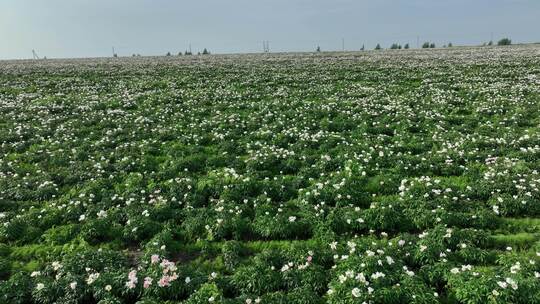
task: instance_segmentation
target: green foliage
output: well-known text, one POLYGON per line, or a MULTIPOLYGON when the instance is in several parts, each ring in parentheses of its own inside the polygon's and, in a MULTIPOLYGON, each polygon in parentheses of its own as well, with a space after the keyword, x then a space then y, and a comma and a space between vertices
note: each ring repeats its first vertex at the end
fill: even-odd
MULTIPOLYGON (((540 227, 540 94, 537 81, 540 64, 537 45, 456 49, 448 47, 435 51, 290 54, 151 58, 135 56, 112 62, 100 59, 1 62, 0 80, 0 303, 353 303, 539 303, 540 227)), ((423 48, 435 48, 435 43, 425 42, 423 48)), ((389 49, 401 49, 396 42, 389 49)))
POLYGON ((186 302, 186 304, 194 304, 212 302, 221 303, 223 300, 223 296, 221 292, 216 285, 211 283, 208 283, 201 286, 196 292, 192 294, 186 302))
POLYGON ((0 257, 4 257, 9 255, 11 253, 11 249, 9 245, 1 243, 0 244, 0 257))
POLYGON ((222 247, 222 254, 225 266, 229 271, 234 271, 240 261, 241 256, 242 252, 242 246, 240 242, 234 241, 229 241, 224 243, 222 247))
POLYGON ((76 237, 79 231, 80 227, 77 225, 64 225, 57 227, 53 227, 49 229, 43 233, 42 237, 47 244, 56 245, 60 245, 68 243, 76 237))
POLYGON ((11 272, 11 263, 9 259, 0 257, 0 280, 2 280, 8 278, 11 272))
POLYGON ((508 38, 503 38, 499 40, 497 44, 500 46, 512 45, 511 44, 511 40, 508 38))

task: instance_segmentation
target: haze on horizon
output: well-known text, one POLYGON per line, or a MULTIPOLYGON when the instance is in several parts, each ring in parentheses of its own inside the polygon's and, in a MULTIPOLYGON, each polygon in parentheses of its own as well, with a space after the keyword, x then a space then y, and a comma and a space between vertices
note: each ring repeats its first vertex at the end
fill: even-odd
POLYGON ((370 50, 378 43, 385 48, 395 42, 416 47, 418 35, 421 43, 425 41, 435 42, 439 46, 451 42, 455 45, 477 45, 508 36, 515 43, 540 42, 540 0, 457 0, 453 1, 435 0, 336 0, 332 1, 314 0, 275 0, 271 1, 251 0, 208 0, 188 1, 152 0, 1 0, 0 5, 0 59, 15 59, 32 58, 32 48, 41 56, 51 58, 111 56, 113 45, 120 56, 129 56, 134 53, 144 55, 162 55, 168 52, 174 54, 185 51, 191 45, 194 53, 206 48, 213 53, 235 53, 262 52, 262 40, 270 40, 270 51, 313 51, 319 45, 323 51, 341 50, 343 38, 346 50, 359 50, 363 45, 370 50))

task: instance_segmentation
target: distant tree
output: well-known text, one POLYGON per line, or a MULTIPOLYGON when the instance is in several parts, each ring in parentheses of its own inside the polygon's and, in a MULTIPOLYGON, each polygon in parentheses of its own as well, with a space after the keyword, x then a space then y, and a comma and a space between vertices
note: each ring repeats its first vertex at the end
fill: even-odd
POLYGON ((317 52, 321 52, 321 50, 320 46, 317 46, 316 51, 317 52))
POLYGON ((511 45, 512 43, 510 39, 508 38, 504 38, 500 40, 499 40, 497 44, 500 46, 502 46, 511 45))
POLYGON ((363 51, 365 50, 365 48, 364 44, 363 44, 360 50, 363 51))
POLYGON ((424 42, 422 46, 422 48, 429 48, 430 47, 430 43, 428 42, 424 42))
POLYGON ((197 55, 201 55, 201 52, 198 52, 197 55))
POLYGON ((381 44, 377 44, 375 48, 375 50, 381 50, 382 49, 380 45, 381 44))
POLYGON ((408 43, 406 43, 404 47, 404 49, 409 49, 410 48, 408 43))
POLYGON ((114 53, 113 56, 114 58, 118 57, 117 53, 114 53))
POLYGON ((487 45, 490 46, 492 46, 493 45, 493 41, 490 40, 487 45))
POLYGON ((178 56, 182 56, 184 54, 180 51, 178 54, 178 56))
POLYGON ((390 47, 390 49, 398 49, 399 47, 397 43, 393 43, 390 47))
POLYGON ((431 43, 429 47, 431 48, 435 48, 436 47, 435 43, 431 43))
POLYGON ((192 52, 188 52, 187 49, 184 54, 185 55, 192 55, 192 52))
POLYGON ((136 57, 136 54, 132 54, 132 57, 136 57))
POLYGON ((207 55, 211 53, 205 48, 204 49, 202 53, 203 55, 207 55))
POLYGON ((448 47, 453 47, 453 45, 450 41, 448 44, 448 47))
POLYGON ((166 56, 171 56, 171 53, 169 52, 167 52, 166 56))

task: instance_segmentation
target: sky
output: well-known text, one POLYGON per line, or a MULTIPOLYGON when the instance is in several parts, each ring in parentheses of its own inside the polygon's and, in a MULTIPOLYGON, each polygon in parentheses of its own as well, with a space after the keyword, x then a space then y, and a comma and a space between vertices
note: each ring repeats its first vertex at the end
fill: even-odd
POLYGON ((314 51, 318 45, 323 51, 342 50, 344 40, 345 50, 359 50, 363 45, 370 50, 378 43, 387 48, 394 42, 402 44, 408 43, 416 48, 418 36, 420 42, 429 41, 441 45, 451 42, 455 45, 475 45, 509 36, 513 42, 540 42, 540 0, 303 0, 191 0, 0 0, 0 59, 13 59, 32 58, 32 48, 41 56, 52 58, 93 57, 111 56, 113 45, 119 56, 142 55, 163 55, 168 52, 175 54, 188 48, 190 44, 194 53, 206 48, 213 53, 235 53, 262 52, 264 39, 269 41, 270 51, 314 51))

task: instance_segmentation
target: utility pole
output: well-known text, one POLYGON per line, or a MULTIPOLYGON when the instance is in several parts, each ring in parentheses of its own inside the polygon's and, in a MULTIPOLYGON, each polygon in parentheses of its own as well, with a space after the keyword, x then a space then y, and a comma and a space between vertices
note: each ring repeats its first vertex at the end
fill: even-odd
POLYGON ((345 40, 346 39, 342 38, 342 51, 345 51, 345 40))
POLYGON ((421 37, 417 36, 417 48, 421 47, 420 46, 419 44, 420 42, 420 38, 421 37))
POLYGON ((490 41, 493 42, 493 32, 491 32, 490 35, 490 41))
POLYGON ((32 52, 33 56, 33 59, 37 59, 35 60, 39 59, 39 57, 33 48, 32 52))

